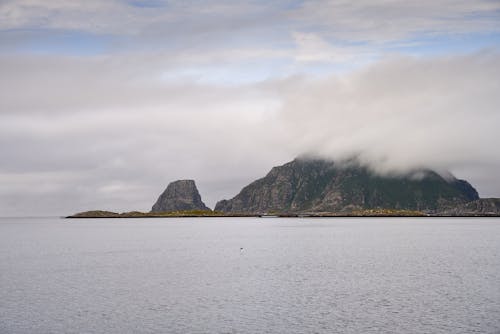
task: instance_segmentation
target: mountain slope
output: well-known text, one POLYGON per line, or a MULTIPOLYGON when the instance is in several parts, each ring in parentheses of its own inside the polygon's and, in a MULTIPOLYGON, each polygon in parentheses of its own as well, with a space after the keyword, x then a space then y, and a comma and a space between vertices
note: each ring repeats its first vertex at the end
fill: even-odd
POLYGON ((240 213, 301 212, 348 212, 353 210, 379 208, 415 210, 434 212, 445 206, 454 205, 469 202, 479 198, 476 190, 468 182, 452 178, 448 180, 433 171, 424 170, 417 172, 421 176, 393 177, 375 175, 365 168, 352 165, 347 167, 339 166, 330 161, 318 160, 295 159, 287 164, 273 168, 265 177, 255 181, 242 189, 240 193, 230 200, 224 200, 217 203, 215 210, 223 212, 240 213))
POLYGON ((445 208, 439 213, 443 215, 458 216, 500 216, 500 198, 482 198, 476 200, 458 205, 445 208))

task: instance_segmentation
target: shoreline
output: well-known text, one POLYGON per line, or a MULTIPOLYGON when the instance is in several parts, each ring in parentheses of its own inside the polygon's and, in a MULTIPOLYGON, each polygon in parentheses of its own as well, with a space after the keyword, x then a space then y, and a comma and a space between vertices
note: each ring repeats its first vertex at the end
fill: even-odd
POLYGON ((207 212, 202 213, 182 212, 153 213, 133 212, 117 213, 105 211, 92 211, 79 213, 72 215, 60 217, 66 219, 96 219, 100 218, 104 219, 115 218, 382 218, 400 218, 404 217, 415 218, 485 218, 500 217, 500 215, 494 213, 488 214, 463 214, 459 215, 443 214, 430 214, 421 212, 409 211, 395 211, 389 210, 375 211, 368 210, 366 211, 347 213, 292 213, 270 214, 253 214, 237 213, 233 214, 229 213, 207 212))

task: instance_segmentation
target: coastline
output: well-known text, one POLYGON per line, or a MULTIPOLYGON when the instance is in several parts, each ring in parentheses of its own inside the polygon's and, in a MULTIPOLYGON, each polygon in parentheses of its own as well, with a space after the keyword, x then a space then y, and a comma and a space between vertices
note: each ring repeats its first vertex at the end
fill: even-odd
POLYGON ((93 210, 62 217, 66 219, 124 218, 229 218, 233 217, 266 218, 324 218, 377 217, 394 217, 437 218, 484 217, 500 217, 497 213, 485 214, 464 214, 456 215, 444 214, 426 213, 418 211, 396 210, 380 209, 382 210, 365 210, 349 212, 335 213, 330 212, 320 213, 228 213, 209 211, 194 212, 190 211, 162 212, 158 213, 148 212, 147 213, 138 211, 119 213, 108 211, 93 210))

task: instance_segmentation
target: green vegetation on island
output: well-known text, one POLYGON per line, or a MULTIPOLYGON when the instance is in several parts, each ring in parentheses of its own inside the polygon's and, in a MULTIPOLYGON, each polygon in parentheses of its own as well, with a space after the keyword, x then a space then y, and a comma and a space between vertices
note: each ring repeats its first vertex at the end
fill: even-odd
POLYGON ((374 217, 414 217, 429 216, 421 211, 407 210, 383 209, 368 209, 366 210, 360 210, 354 211, 349 215, 363 217, 367 216, 374 217))
POLYGON ((146 218, 179 217, 253 217, 259 215, 245 214, 237 214, 225 213, 209 210, 190 210, 163 212, 143 212, 135 211, 119 213, 109 211, 99 210, 93 210, 91 211, 87 211, 68 216, 65 218, 146 218))
POLYGON ((182 211, 160 212, 143 212, 135 211, 120 213, 97 210, 83 212, 68 216, 65 218, 168 218, 191 217, 280 217, 284 218, 289 217, 373 217, 418 217, 427 215, 418 211, 383 209, 372 209, 370 210, 361 210, 345 213, 331 212, 309 213, 280 213, 276 212, 259 214, 241 213, 229 213, 207 210, 190 210, 182 211))

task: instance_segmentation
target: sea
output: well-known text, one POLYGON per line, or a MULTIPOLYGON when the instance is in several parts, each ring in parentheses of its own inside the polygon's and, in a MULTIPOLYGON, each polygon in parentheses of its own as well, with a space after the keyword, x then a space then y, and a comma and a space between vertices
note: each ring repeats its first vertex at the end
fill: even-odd
POLYGON ((54 334, 87 333, 405 333, 500 333, 500 218, 158 218, 126 219, 65 219, 56 218, 0 218, 0 333, 54 334))

